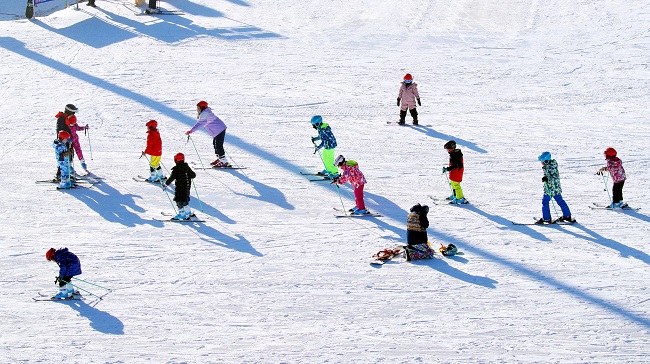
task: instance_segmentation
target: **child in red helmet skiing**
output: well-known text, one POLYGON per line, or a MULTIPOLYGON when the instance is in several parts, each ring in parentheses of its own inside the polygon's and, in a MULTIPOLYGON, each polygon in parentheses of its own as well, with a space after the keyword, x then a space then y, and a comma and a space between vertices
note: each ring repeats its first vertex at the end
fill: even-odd
POLYGON ((160 182, 165 178, 162 171, 160 164, 162 152, 162 142, 159 131, 157 129, 158 124, 156 120, 151 120, 146 123, 146 127, 148 128, 146 149, 142 153, 142 155, 148 154, 150 157, 149 161, 150 167, 150 177, 145 180, 149 182, 160 182))
POLYGON ((349 182, 354 188, 354 193, 356 206, 350 211, 353 214, 361 215, 370 213, 365 206, 363 190, 366 183, 366 179, 360 170, 356 161, 350 160, 346 160, 341 154, 335 159, 335 163, 341 171, 341 174, 333 179, 332 183, 337 184, 342 184, 349 182))
MULTIPOLYGON (((70 139, 72 132, 69 126, 68 118, 76 118, 74 115, 77 109, 73 104, 67 104, 64 109, 64 112, 59 112, 54 116, 57 120, 56 127, 56 136, 58 137, 60 131, 65 131, 69 135, 67 143, 67 147, 70 151, 72 149, 72 145, 70 139)), ((60 166, 58 166, 55 178, 56 182, 61 180, 61 173, 60 166)), ((73 179, 76 177, 73 172, 71 179, 73 179)), ((68 170, 74 171, 70 165, 68 170)), ((70 162, 72 159, 70 157, 70 162)))
POLYGON ((608 171, 614 183, 612 188, 613 198, 612 202, 607 208, 626 208, 629 206, 623 200, 623 194, 622 192, 624 184, 626 180, 626 174, 621 161, 617 156, 617 151, 613 148, 609 147, 604 151, 604 155, 607 162, 606 166, 599 169, 597 174, 602 175, 604 171, 608 171))
POLYGON ((74 286, 70 283, 73 276, 76 276, 82 274, 80 261, 78 257, 66 248, 61 248, 57 250, 50 248, 46 253, 46 260, 56 262, 59 267, 59 274, 56 280, 59 285, 59 292, 52 298, 61 299, 71 298, 75 292, 74 286))
POLYGON ((67 104, 65 110, 71 112, 71 115, 65 115, 62 113, 57 114, 57 118, 61 116, 66 116, 65 122, 69 128, 71 136, 71 143, 75 153, 80 162, 83 169, 87 172, 87 165, 83 156, 83 153, 80 145, 79 138, 77 131, 86 131, 89 127, 88 125, 82 126, 78 126, 77 119, 75 113, 79 111, 73 104, 67 104))
POLYGON ((411 74, 407 72, 400 87, 397 99, 397 104, 400 108, 400 119, 398 124, 403 125, 405 121, 407 110, 409 111, 413 119, 413 125, 418 125, 418 113, 416 107, 416 103, 421 106, 421 102, 416 82, 414 82, 411 74))
POLYGON ((174 157, 175 167, 171 168, 171 173, 167 181, 162 183, 163 189, 166 189, 172 182, 176 181, 175 186, 175 191, 174 200, 178 207, 178 214, 172 219, 179 220, 189 220, 192 215, 193 215, 189 206, 192 179, 196 177, 195 173, 185 161, 183 153, 177 153, 174 157))
POLYGON ((443 173, 449 172, 449 181, 453 194, 448 198, 452 204, 467 204, 468 202, 465 198, 460 184, 462 181, 464 170, 464 161, 462 151, 456 148, 456 143, 454 140, 450 140, 443 146, 449 154, 449 166, 442 168, 443 173))
POLYGON ((71 189, 74 185, 71 179, 71 169, 70 165, 71 155, 69 140, 70 140, 70 134, 64 130, 58 132, 57 139, 54 140, 52 145, 55 151, 55 154, 58 166, 59 178, 59 189, 71 189))
POLYGON ((222 168, 231 167, 227 160, 225 151, 223 146, 227 127, 223 121, 214 114, 206 101, 200 101, 197 105, 197 123, 189 130, 184 134, 189 135, 194 132, 203 127, 209 135, 213 137, 213 145, 217 159, 210 163, 213 167, 222 168))

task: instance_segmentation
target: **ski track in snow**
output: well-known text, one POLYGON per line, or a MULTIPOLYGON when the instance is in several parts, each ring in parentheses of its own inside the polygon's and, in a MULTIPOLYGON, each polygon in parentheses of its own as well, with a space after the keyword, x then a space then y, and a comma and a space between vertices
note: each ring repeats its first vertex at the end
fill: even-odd
POLYGON ((5 271, 0 308, 6 315, 0 327, 0 362, 17 362, 412 363, 647 363, 650 332, 650 305, 647 297, 650 178, 647 111, 650 74, 647 57, 650 46, 648 0, 633 0, 625 4, 526 0, 488 1, 338 1, 307 4, 294 0, 267 3, 256 0, 161 2, 162 8, 183 10, 183 16, 137 16, 132 0, 98 0, 96 9, 55 0, 37 5, 35 20, 24 20, 24 4, 4 4, 0 10, 1 112, 6 115, 5 136, 0 142, 1 184, 4 197, 0 234, 5 253, 0 258, 5 271), (146 141, 146 120, 157 119, 163 142, 163 165, 168 176, 174 153, 183 152, 194 168, 214 160, 210 137, 199 131, 188 141, 184 133, 195 123, 197 100, 207 100, 229 127, 225 142, 230 161, 248 168, 240 170, 199 170, 190 206, 204 223, 178 224, 153 220, 173 211, 173 204, 160 187, 131 180, 148 172, 147 160, 139 158, 146 141), (366 177, 366 205, 384 217, 365 219, 335 219, 331 207, 348 209, 355 203, 351 187, 309 182, 302 172, 322 170, 321 160, 312 153, 310 117, 317 114, 330 124, 338 142, 337 153, 357 161, 366 177), (56 113, 70 102, 79 107, 78 122, 91 128, 79 137, 89 169, 103 180, 92 187, 57 192, 54 185, 32 183, 52 177, 56 169, 52 147, 56 113), (368 264, 373 253, 405 242, 407 210, 416 203, 429 204, 431 245, 455 243, 465 255, 419 262, 396 259, 377 268, 368 264), (102 300, 32 303, 39 293, 55 294, 56 265, 43 259, 47 248, 65 246, 80 256, 84 273, 80 278, 114 290, 102 300), (551 226, 514 226, 510 221, 527 222, 541 214, 542 174, 537 156, 546 149, 558 160, 564 196, 579 224, 551 226), (593 174, 604 164, 603 149, 616 147, 627 171, 624 198, 639 211, 591 210, 588 205, 607 202, 612 181, 593 174), (471 205, 437 207, 428 196, 444 199, 451 192, 441 168, 449 162, 443 144, 453 138, 464 152, 466 169, 462 186, 471 205), (401 78, 412 72, 421 94, 420 123, 428 128, 388 125, 399 118, 395 101, 401 78))

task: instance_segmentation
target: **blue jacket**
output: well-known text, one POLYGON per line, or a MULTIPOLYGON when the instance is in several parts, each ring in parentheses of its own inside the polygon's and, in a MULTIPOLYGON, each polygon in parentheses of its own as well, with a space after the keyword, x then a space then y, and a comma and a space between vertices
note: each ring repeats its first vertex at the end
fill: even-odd
POLYGON ((316 147, 316 151, 324 147, 326 149, 332 149, 336 148, 337 144, 336 140, 333 134, 329 125, 323 122, 319 127, 316 128, 319 134, 317 137, 313 138, 314 141, 318 140, 322 140, 321 144, 316 147))
POLYGON ((76 255, 72 253, 66 248, 62 248, 55 251, 55 261, 60 267, 59 273, 59 277, 70 277, 82 274, 80 261, 76 255))
POLYGON ((69 161, 69 152, 67 143, 62 142, 57 139, 55 139, 52 146, 55 150, 55 153, 57 161, 69 161))

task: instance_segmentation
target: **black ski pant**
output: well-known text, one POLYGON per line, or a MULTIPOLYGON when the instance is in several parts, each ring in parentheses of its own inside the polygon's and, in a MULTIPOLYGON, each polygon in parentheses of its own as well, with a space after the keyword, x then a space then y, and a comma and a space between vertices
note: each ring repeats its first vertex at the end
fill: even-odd
POLYGON ((618 203, 622 201, 623 201, 623 195, 622 191, 624 184, 625 180, 620 182, 616 183, 615 182, 612 188, 613 198, 613 203, 618 203))
POLYGON ((157 0, 149 0, 149 8, 152 9, 156 9, 156 6, 157 0))
POLYGON ((226 129, 219 134, 213 138, 213 144, 216 156, 220 158, 225 156, 225 151, 223 146, 226 132, 226 129))
MULTIPOLYGON (((418 113, 416 108, 414 108, 409 110, 411 117, 412 115, 413 121, 413 122, 417 123, 418 121, 418 113)), ((406 116, 407 112, 406 110, 400 110, 400 123, 404 123, 405 121, 406 116)))

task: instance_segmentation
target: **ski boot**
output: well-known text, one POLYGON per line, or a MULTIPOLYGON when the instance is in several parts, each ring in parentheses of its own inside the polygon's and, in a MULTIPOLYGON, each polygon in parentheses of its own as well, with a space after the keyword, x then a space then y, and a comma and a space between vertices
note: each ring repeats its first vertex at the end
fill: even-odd
POLYGON ((551 220, 546 220, 542 218, 541 218, 534 223, 538 225, 548 224, 552 224, 555 223, 551 220))

